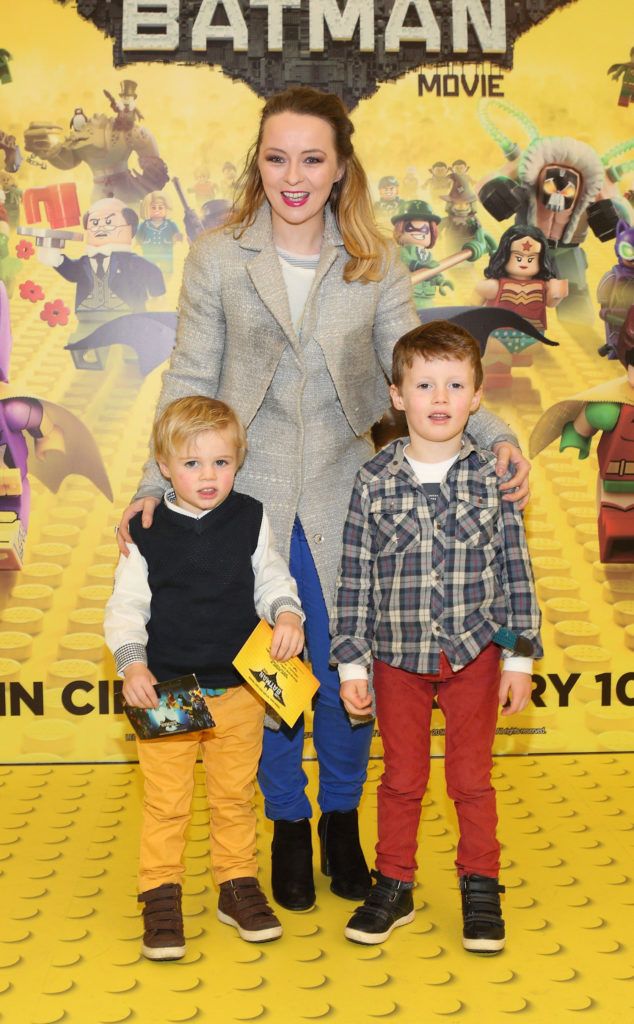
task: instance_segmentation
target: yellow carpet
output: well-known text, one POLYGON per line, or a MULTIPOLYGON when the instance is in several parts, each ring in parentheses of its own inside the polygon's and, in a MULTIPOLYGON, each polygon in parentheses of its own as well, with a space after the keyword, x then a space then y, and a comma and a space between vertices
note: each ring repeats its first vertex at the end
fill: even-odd
MULTIPOLYGON (((3 827, 0 836, 2 911, 0 959, 0 1021, 12 1024, 85 1024, 264 1021, 277 1024, 326 1019, 354 1024, 387 1018, 406 1024, 452 1019, 489 1024, 517 1019, 543 1024, 591 1019, 592 1024, 626 1024, 634 1018, 631 867, 634 830, 631 819, 634 754, 501 757, 495 767, 503 845, 504 914, 507 924, 507 949, 498 957, 484 958, 462 951, 460 904, 453 868, 456 820, 444 794, 442 761, 435 759, 422 821, 415 923, 394 932, 384 947, 365 947, 345 941, 342 930, 353 906, 333 896, 317 869, 317 907, 302 916, 280 911, 285 936, 277 943, 250 946, 215 918, 216 892, 211 882, 207 852, 207 817, 202 786, 198 784, 188 848, 184 906, 187 955, 180 963, 151 964, 140 957, 141 924, 135 900, 136 847, 139 821, 140 779, 137 765, 0 766, 3 827)), ((376 786, 381 768, 374 760, 362 808, 362 839, 369 856, 375 840, 376 786)), ((266 889, 271 826, 262 820, 259 850, 266 889)), ((312 797, 315 791, 316 765, 308 763, 312 797)))

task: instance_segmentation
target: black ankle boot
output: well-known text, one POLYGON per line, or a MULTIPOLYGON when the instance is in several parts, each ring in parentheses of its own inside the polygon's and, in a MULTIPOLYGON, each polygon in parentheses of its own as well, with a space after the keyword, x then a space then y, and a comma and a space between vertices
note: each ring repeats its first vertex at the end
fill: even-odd
POLYGON ((306 911, 315 905, 315 892, 313 876, 311 827, 309 819, 302 819, 298 821, 274 820, 274 835, 271 848, 272 860, 272 891, 275 901, 283 907, 292 911, 306 911))
POLYGON ((318 826, 321 855, 321 869, 324 875, 331 877, 330 889, 335 894, 343 898, 357 901, 364 900, 371 887, 371 878, 360 843, 357 809, 345 812, 330 812, 322 814, 318 826))

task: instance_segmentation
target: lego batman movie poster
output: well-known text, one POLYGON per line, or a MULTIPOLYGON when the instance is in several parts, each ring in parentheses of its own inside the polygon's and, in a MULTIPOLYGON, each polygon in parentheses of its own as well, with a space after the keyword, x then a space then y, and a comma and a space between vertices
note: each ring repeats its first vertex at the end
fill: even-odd
MULTIPOLYGON (((4 6, 0 32, 0 423, 3 459, 0 501, 0 725, 5 762, 123 761, 135 758, 134 739, 121 711, 119 680, 101 631, 117 557, 114 529, 139 480, 163 369, 173 347, 182 266, 193 238, 226 217, 265 95, 296 81, 338 91, 352 111, 356 149, 368 174, 376 218, 411 275, 413 297, 421 319, 465 314, 485 353, 484 405, 510 423, 533 462, 531 500, 524 517, 543 617, 544 657, 535 663, 533 700, 524 714, 499 720, 497 754, 632 750, 634 689, 634 228, 634 33, 630 0, 286 0, 164 0, 160 3, 23 0, 4 6), (101 254, 104 224, 115 215, 121 234, 116 246, 101 254)), ((434 711, 433 750, 442 753, 443 719, 434 711)), ((398 428, 388 419, 376 432, 377 444, 398 428)))

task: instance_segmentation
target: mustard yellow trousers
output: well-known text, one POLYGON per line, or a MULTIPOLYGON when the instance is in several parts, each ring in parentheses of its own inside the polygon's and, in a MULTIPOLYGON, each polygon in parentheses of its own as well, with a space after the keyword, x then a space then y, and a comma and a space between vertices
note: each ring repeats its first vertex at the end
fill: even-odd
POLYGON ((138 882, 139 893, 169 882, 181 883, 184 872, 184 855, 187 827, 191 818, 195 765, 199 752, 202 756, 210 818, 210 848, 212 872, 217 884, 238 877, 257 875, 256 850, 256 816, 254 806, 255 782, 262 746, 264 704, 245 684, 228 690, 223 695, 205 698, 216 725, 211 729, 154 740, 137 740, 139 762, 144 778, 144 789, 138 882))

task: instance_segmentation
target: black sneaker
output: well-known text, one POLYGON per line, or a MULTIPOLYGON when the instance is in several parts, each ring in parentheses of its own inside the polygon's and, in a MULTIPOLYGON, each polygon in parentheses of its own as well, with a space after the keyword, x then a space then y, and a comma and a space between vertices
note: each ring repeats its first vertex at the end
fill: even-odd
POLYGON ((395 928, 411 923, 415 917, 412 888, 403 888, 404 883, 373 871, 376 881, 366 898, 364 904, 356 909, 344 931, 345 937, 357 943, 374 945, 384 942, 395 928))
POLYGON ((496 954, 505 947, 505 928, 500 905, 500 893, 505 893, 505 887, 499 884, 498 879, 474 874, 460 877, 460 886, 462 897, 463 925, 463 945, 466 950, 486 954, 496 954))

